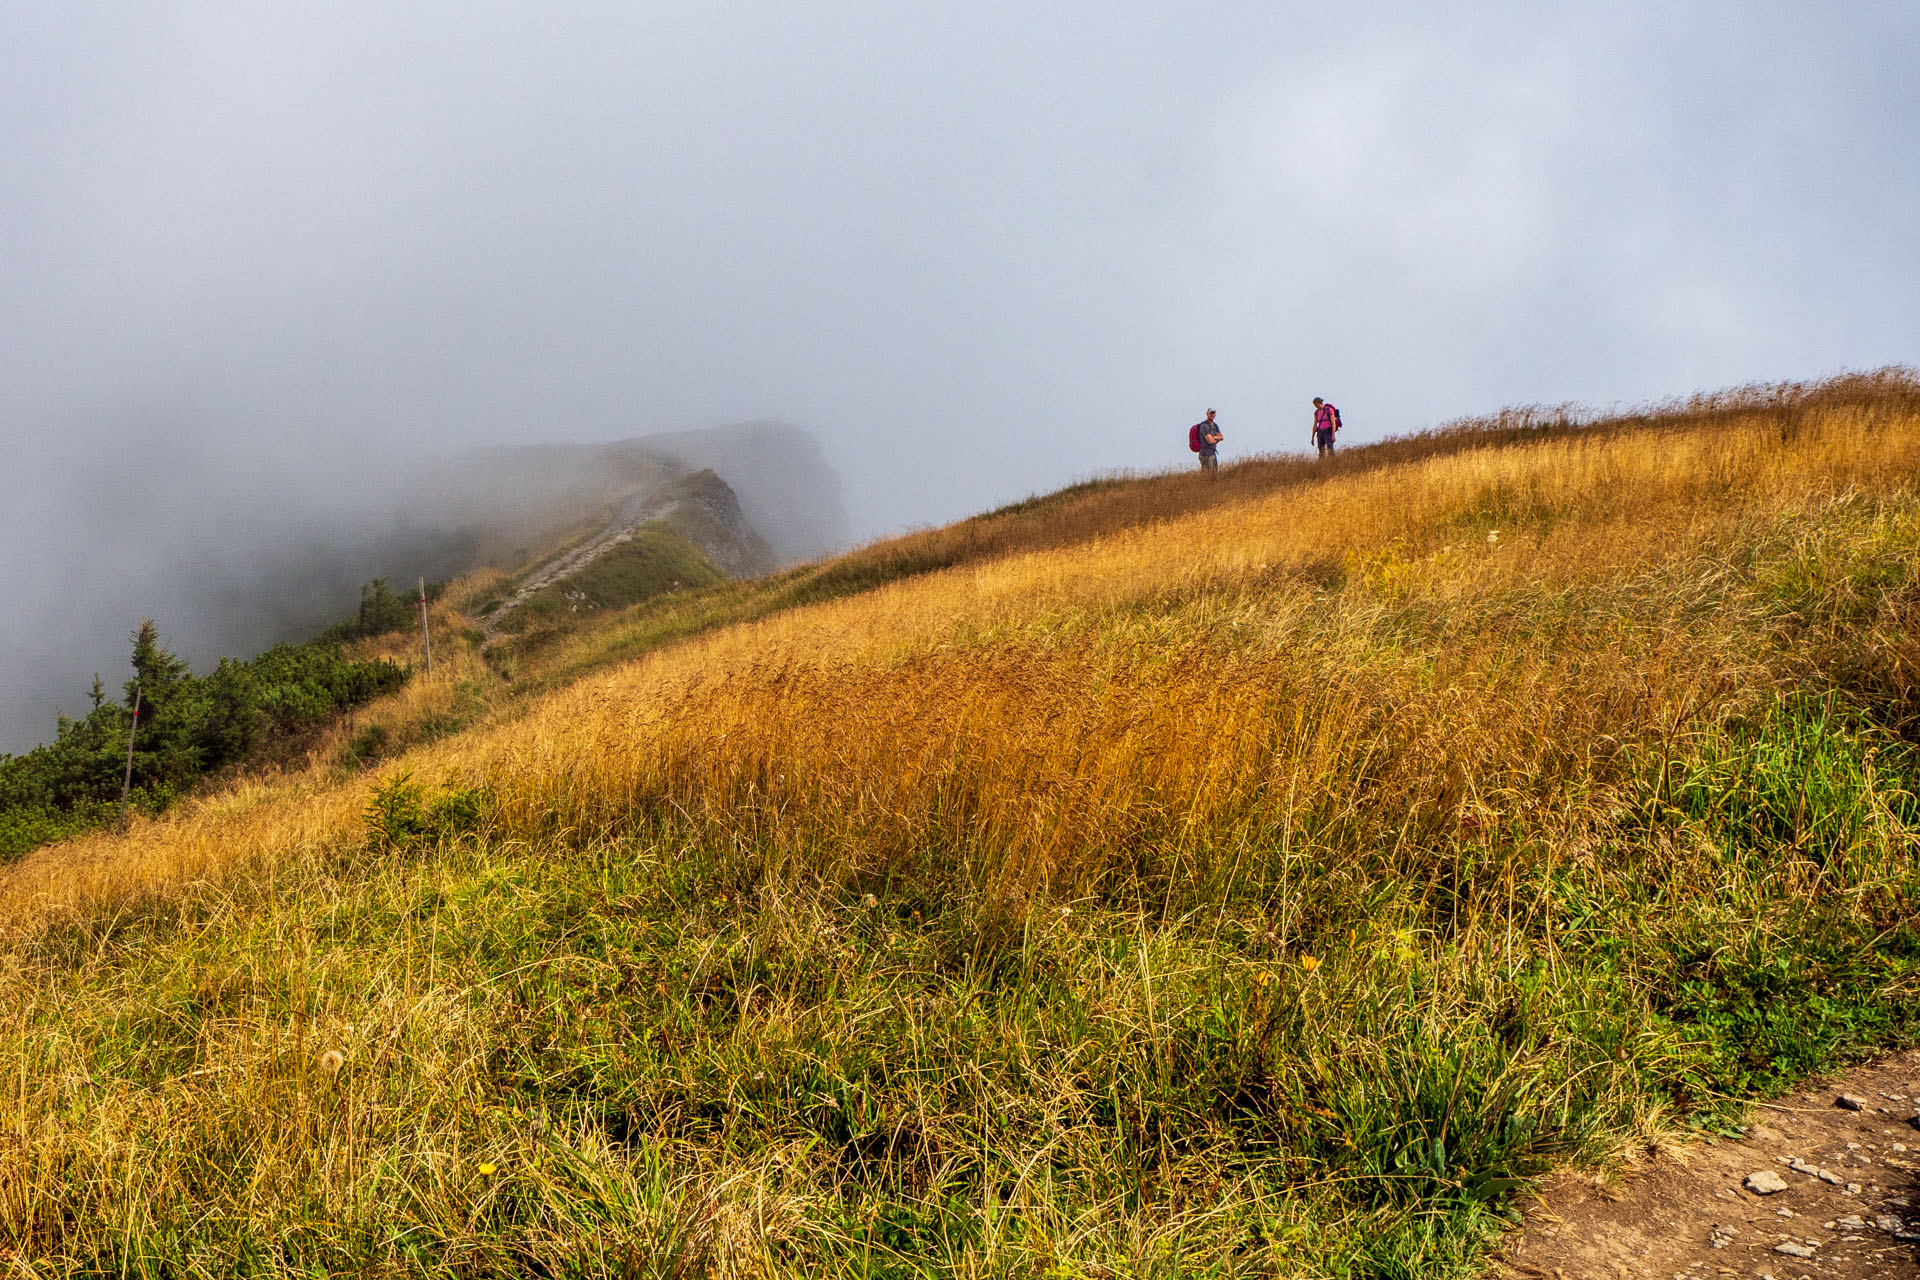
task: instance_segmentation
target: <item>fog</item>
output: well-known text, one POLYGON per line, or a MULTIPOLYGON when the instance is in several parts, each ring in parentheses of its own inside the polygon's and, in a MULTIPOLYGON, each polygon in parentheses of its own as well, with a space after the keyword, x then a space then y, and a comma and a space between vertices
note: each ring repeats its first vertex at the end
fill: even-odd
POLYGON ((1102 4, 698 4, 104 5, 0 7, 0 530, 6 549, 0 645, 0 751, 48 736, 52 708, 79 711, 91 672, 122 676, 126 634, 143 613, 207 646, 205 581, 275 584, 289 596, 350 588, 284 580, 302 541, 391 520, 422 460, 473 446, 611 440, 769 419, 807 428, 838 472, 856 538, 943 520, 1103 470, 1188 465, 1184 427, 1213 406, 1227 434, 1222 456, 1304 447, 1313 394, 1338 402, 1355 442, 1517 402, 1623 401, 1916 360, 1920 286, 1910 227, 1920 185, 1920 90, 1912 73, 1920 13, 1904 2, 1829 9, 1747 4, 1478 5, 1102 4))

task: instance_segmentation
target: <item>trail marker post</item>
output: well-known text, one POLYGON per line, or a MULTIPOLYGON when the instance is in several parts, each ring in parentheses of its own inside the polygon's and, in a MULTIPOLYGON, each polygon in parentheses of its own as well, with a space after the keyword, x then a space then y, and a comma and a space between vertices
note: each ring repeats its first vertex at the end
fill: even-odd
POLYGON ((121 802, 120 829, 123 835, 128 828, 131 775, 133 767, 134 743, 141 703, 141 688, 136 680, 135 687, 135 697, 129 731, 129 739, 121 802))
POLYGON ((430 676, 432 668, 430 633, 428 622, 428 606, 423 576, 419 580, 419 601, 421 614, 426 673, 430 676))

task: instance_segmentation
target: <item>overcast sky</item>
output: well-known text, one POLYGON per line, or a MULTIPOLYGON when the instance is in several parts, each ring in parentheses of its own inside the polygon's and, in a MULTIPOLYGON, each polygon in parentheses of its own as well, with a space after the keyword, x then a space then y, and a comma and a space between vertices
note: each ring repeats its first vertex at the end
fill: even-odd
POLYGON ((49 570, 99 504, 140 506, 141 485, 101 494, 101 458, 136 458, 144 485, 217 504, 239 475, 351 475, 369 451, 626 436, 747 419, 785 419, 814 431, 837 466, 860 534, 937 522, 1107 469, 1187 466, 1185 426, 1215 406, 1234 454, 1305 447, 1313 394, 1338 402, 1356 442, 1518 402, 1628 401, 1919 359, 1920 9, 1908 3, 1307 4, 1275 3, 609 3, 43 4, 0 0, 0 496, 18 639, 42 592, 89 589, 49 570))

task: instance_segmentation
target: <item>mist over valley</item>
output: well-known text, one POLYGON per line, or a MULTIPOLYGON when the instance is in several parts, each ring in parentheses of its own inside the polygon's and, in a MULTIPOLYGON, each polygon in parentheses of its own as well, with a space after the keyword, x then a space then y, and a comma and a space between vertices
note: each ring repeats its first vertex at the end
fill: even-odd
POLYGON ((143 456, 89 460, 86 480, 61 496, 87 495, 84 520, 64 511, 47 517, 61 535, 41 546, 0 626, 0 751, 18 751, 51 737, 56 713, 79 715, 96 671, 113 687, 125 678, 129 635, 143 616, 155 619, 168 646, 203 671, 221 657, 249 657, 279 642, 304 640, 353 613, 365 582, 386 577, 397 594, 412 596, 420 579, 439 581, 485 566, 516 572, 560 543, 597 532, 677 479, 709 469, 721 478, 765 552, 732 571, 759 571, 839 550, 850 537, 838 476, 810 434, 785 423, 755 422, 596 444, 471 447, 437 454, 366 450, 346 457, 319 447, 299 457, 212 460, 155 449, 143 456))

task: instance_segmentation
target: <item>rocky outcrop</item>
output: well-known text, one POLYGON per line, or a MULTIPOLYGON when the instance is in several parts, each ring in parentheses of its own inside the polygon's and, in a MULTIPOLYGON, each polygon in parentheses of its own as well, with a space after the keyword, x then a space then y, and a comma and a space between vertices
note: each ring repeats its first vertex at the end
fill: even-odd
POLYGON ((607 443, 501 447, 476 450, 433 461, 410 485, 409 518, 423 526, 463 529, 480 562, 517 571, 540 549, 605 526, 633 503, 648 501, 672 483, 710 471, 727 493, 705 504, 722 524, 737 521, 771 557, 765 568, 815 558, 843 548, 850 538, 838 477, 809 433, 785 423, 753 422, 693 431, 659 434, 607 443))
POLYGON ((745 516, 735 491, 710 468, 671 482, 629 507, 632 525, 660 519, 703 551, 716 566, 732 577, 751 577, 771 572, 779 562, 774 550, 745 516))
POLYGON ((541 591, 569 580, 615 549, 633 540, 642 528, 661 523, 700 550, 716 568, 735 578, 767 573, 777 565, 774 552, 747 521, 731 488, 711 470, 704 470, 628 496, 609 527, 521 576, 512 595, 482 617, 483 632, 491 639, 509 615, 541 591))
POLYGON ((650 455, 675 461, 689 471, 711 469, 731 487, 746 521, 761 534, 782 564, 818 558, 844 549, 850 540, 849 522, 842 504, 840 481, 815 439, 805 431, 785 423, 763 421, 742 423, 696 431, 652 435, 630 442, 650 455))

